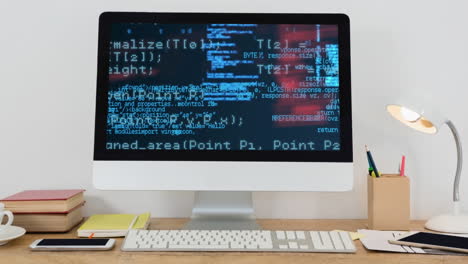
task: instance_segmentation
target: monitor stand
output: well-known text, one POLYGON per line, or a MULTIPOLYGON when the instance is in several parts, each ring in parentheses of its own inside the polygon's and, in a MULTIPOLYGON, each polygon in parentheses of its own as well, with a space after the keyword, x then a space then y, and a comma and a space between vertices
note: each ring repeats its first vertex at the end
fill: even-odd
POLYGON ((223 229, 232 230, 258 230, 262 228, 255 222, 254 210, 252 200, 252 192, 230 191, 197 191, 195 194, 195 200, 191 218, 191 219, 184 229, 197 230, 219 230, 223 229))

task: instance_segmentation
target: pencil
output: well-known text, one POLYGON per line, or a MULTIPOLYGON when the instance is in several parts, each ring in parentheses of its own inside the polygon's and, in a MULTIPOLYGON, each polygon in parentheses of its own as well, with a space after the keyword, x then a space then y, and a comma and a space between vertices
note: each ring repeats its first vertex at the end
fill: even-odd
POLYGON ((372 157, 372 155, 367 145, 365 145, 365 148, 367 153, 367 157, 369 162, 375 173, 376 177, 380 177, 380 175, 374 161, 372 157))

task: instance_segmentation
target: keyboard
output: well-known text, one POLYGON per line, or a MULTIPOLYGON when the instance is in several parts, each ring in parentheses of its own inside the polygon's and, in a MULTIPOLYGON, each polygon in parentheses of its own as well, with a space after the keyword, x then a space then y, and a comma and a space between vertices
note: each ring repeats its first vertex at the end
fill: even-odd
POLYGON ((124 251, 256 251, 289 252, 317 252, 340 253, 354 253, 356 249, 352 240, 348 232, 332 231, 282 231, 260 230, 129 230, 121 248, 124 251))

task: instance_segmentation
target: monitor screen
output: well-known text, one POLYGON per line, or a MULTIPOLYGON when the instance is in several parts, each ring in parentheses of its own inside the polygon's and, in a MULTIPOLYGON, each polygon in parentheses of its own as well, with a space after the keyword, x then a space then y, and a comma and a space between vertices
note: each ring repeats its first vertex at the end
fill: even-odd
POLYGON ((128 157, 139 152, 138 158, 178 158, 172 153, 198 153, 210 160, 218 160, 212 153, 225 154, 228 161, 236 154, 244 153, 247 160, 256 160, 255 156, 266 154, 271 158, 276 153, 294 153, 304 155, 312 153, 343 153, 342 97, 340 93, 348 83, 340 81, 340 56, 350 56, 340 53, 340 30, 338 24, 322 23, 305 24, 291 23, 196 23, 118 21, 108 24, 105 41, 106 63, 106 78, 98 89, 105 89, 105 117, 101 120, 105 133, 101 138, 102 153, 119 153, 128 157))

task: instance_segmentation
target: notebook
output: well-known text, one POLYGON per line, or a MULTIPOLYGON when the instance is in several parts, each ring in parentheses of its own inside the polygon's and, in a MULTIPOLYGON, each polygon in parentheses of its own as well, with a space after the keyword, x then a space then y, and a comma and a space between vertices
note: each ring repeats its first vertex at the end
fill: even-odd
POLYGON ((83 191, 85 190, 79 189, 77 190, 29 190, 23 191, 5 198, 0 201, 5 204, 5 208, 15 213, 67 213, 71 210, 84 202, 83 191))
POLYGON ((119 237, 126 236, 128 230, 133 229, 147 229, 149 225, 150 219, 150 213, 139 214, 141 215, 129 214, 106 214, 94 215, 89 218, 77 231, 79 237, 90 237, 93 233, 93 237, 119 237))

